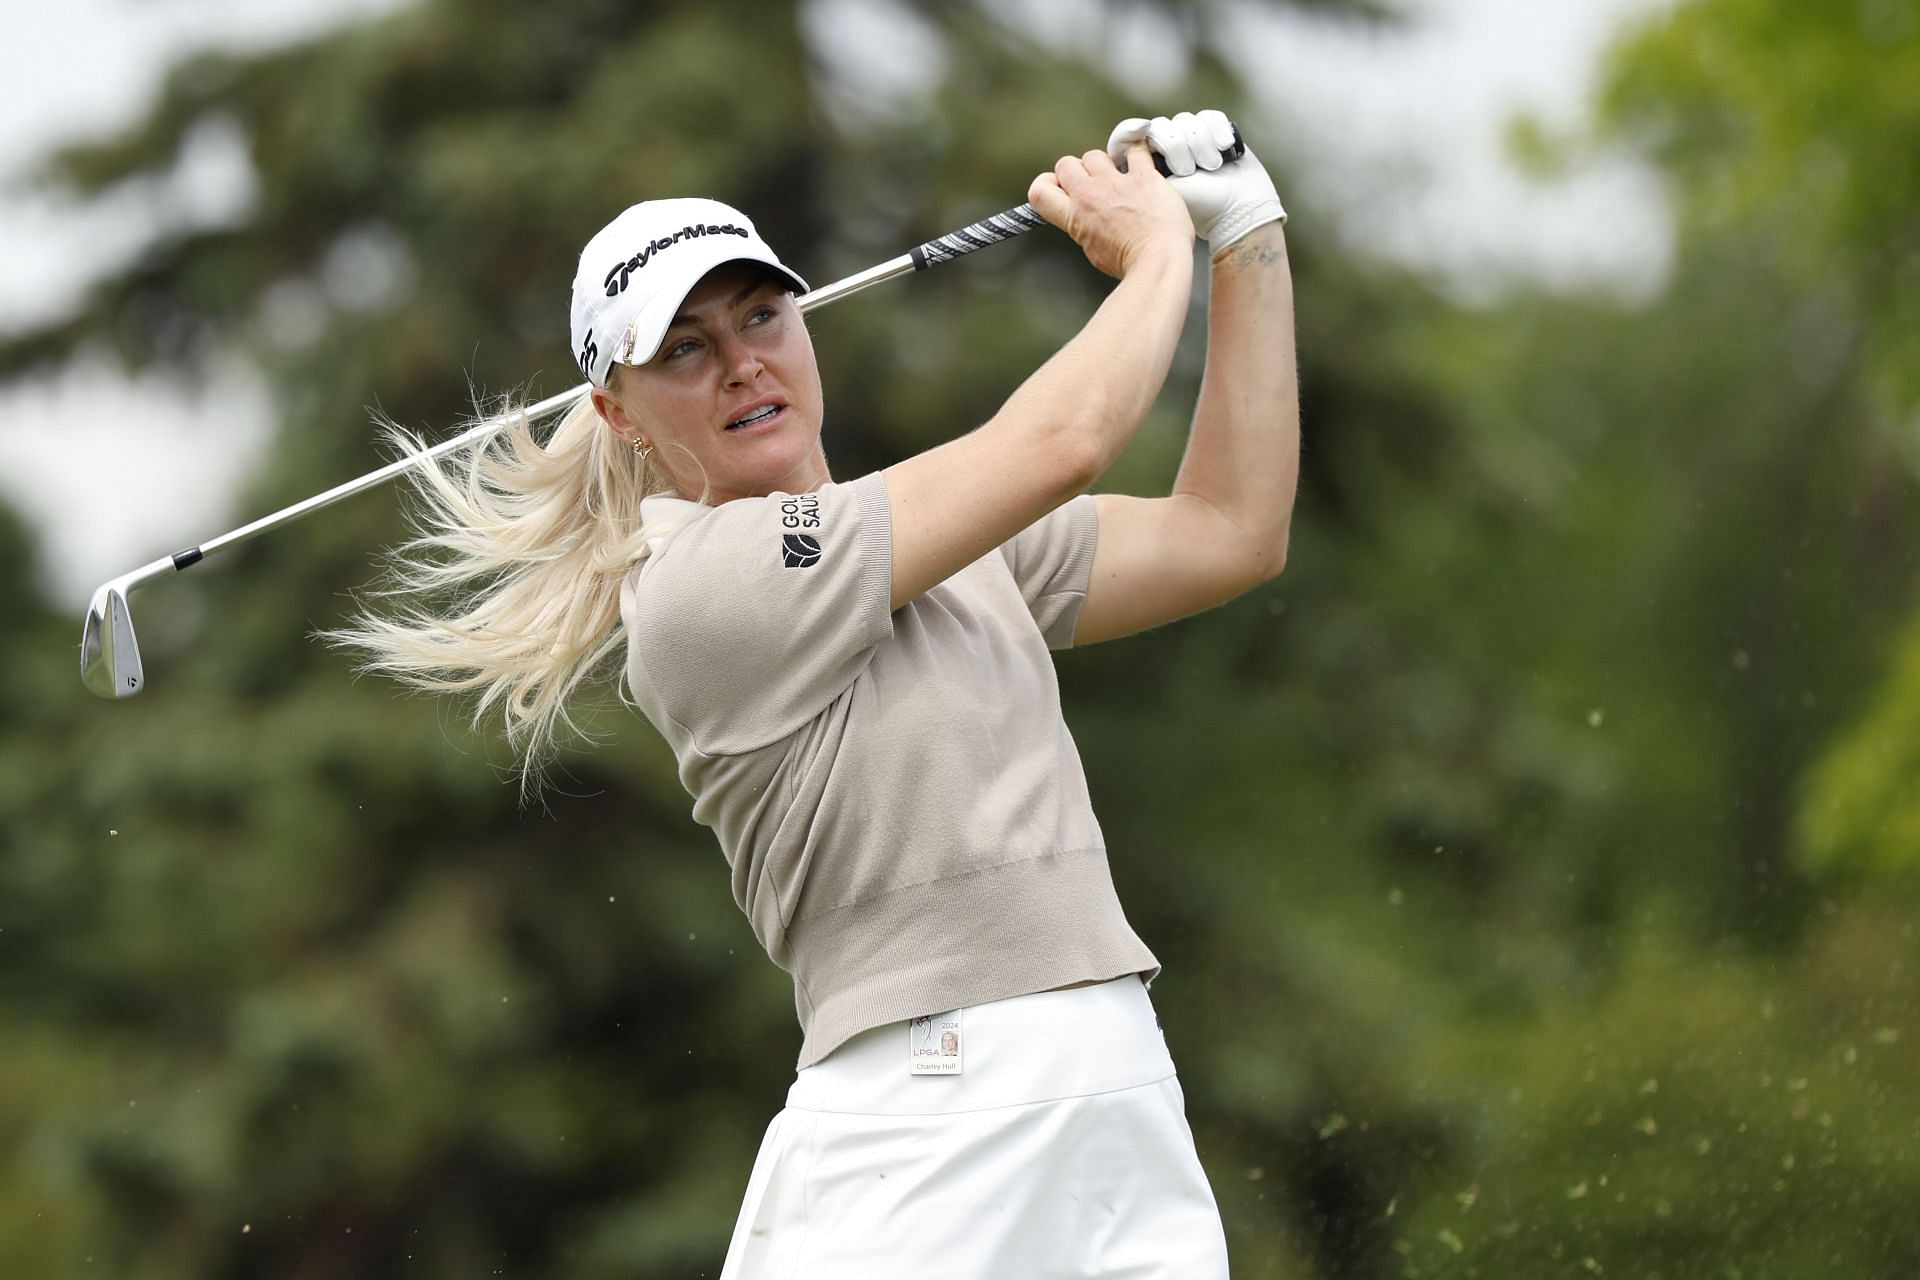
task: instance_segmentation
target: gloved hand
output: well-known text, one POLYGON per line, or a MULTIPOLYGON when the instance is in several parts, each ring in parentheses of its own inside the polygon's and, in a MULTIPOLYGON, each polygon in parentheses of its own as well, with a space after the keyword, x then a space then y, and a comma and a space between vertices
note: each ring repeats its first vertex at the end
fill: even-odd
POLYGON ((1108 154, 1123 168, 1126 150, 1143 137, 1171 171, 1170 181, 1185 202, 1198 234, 1215 252, 1229 246, 1260 225, 1287 219, 1272 181, 1250 148, 1236 161, 1223 162, 1223 153, 1232 147, 1236 131, 1230 120, 1219 110, 1205 110, 1197 113, 1181 112, 1172 117, 1128 118, 1114 128, 1107 145, 1108 154))

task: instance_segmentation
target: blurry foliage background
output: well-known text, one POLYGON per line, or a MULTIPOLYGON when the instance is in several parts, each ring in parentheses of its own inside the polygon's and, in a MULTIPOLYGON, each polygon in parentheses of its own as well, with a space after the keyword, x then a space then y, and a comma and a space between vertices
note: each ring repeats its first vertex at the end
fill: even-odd
MULTIPOLYGON (((1537 295, 1464 311, 1411 277, 1339 256, 1325 211, 1290 200, 1305 408, 1303 485, 1289 571, 1276 584, 1199 620, 1060 658, 1061 676, 1129 914, 1167 966, 1155 991, 1241 1276, 1909 1277, 1920 1272, 1920 976, 1914 879, 1920 871, 1920 219, 1920 15, 1907 0, 1696 0, 1646 23, 1615 49, 1588 135, 1530 141, 1536 152, 1629 145, 1661 166, 1682 219, 1675 276, 1650 305, 1537 295)), ((0 569, 14 621, 0 637, 0 1274, 25 1277, 714 1276, 762 1128, 781 1102, 797 1037, 788 989, 735 912, 712 838, 690 822, 669 754, 642 722, 609 708, 546 813, 517 811, 507 757, 445 706, 396 696, 305 636, 338 618, 404 528, 394 495, 362 497, 144 594, 138 612, 153 688, 120 706, 92 700, 74 676, 77 621, 36 596, 26 526, 0 518, 0 569)), ((292 50, 187 62, 143 126, 53 161, 49 182, 95 194, 156 171, 209 119, 243 129, 260 176, 256 213, 237 229, 182 232, 98 287, 73 319, 0 343, 0 375, 19 377, 98 350, 187 379, 236 350, 265 370, 278 397, 278 442, 240 505, 264 513, 379 464, 365 405, 426 428, 452 425, 478 389, 549 394, 570 385, 564 294, 583 236, 637 197, 699 191, 746 207, 787 259, 822 283, 1017 200, 1033 172, 1142 107, 1106 72, 972 6, 908 5, 942 72, 910 94, 863 105, 783 4, 431 1, 292 50)), ((851 477, 973 425, 1089 314, 1104 286, 1062 236, 1039 235, 816 316, 835 474, 851 477)), ((1161 5, 1195 55, 1174 101, 1234 110, 1288 193, 1288 143, 1227 69, 1215 6, 1161 5)), ((1109 484, 1148 493, 1170 480, 1203 353, 1200 305, 1162 405, 1109 484)))

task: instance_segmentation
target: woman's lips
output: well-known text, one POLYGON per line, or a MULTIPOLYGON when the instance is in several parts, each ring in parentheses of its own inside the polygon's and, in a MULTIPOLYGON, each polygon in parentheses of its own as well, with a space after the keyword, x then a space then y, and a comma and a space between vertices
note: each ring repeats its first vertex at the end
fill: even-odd
POLYGON ((781 423, 787 411, 787 405, 777 405, 771 413, 744 424, 730 424, 724 430, 730 434, 751 434, 768 430, 781 423))

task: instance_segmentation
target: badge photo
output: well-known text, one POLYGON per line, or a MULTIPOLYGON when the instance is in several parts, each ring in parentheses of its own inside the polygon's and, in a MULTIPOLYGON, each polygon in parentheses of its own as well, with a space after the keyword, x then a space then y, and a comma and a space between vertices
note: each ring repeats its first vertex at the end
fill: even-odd
POLYGON ((963 1057, 962 1010, 956 1010, 948 1013, 915 1017, 908 1023, 909 1043, 908 1063, 910 1073, 916 1075, 957 1075, 962 1073, 963 1057))

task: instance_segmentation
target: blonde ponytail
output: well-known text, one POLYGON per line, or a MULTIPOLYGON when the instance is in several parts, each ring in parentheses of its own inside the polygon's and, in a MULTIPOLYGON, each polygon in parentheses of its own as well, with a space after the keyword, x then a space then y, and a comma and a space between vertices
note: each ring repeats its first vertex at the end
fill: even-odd
POLYGON ((426 444, 395 423, 382 421, 382 435, 416 463, 407 473, 421 502, 408 516, 415 536, 388 553, 389 571, 373 596, 414 598, 389 617, 364 608, 346 626, 315 633, 329 644, 363 651, 355 671, 383 673, 413 688, 434 693, 477 693, 472 720, 477 730, 496 711, 503 719, 506 740, 521 760, 521 798, 538 794, 561 729, 590 741, 570 714, 570 704, 581 687, 624 673, 611 660, 625 652, 618 597, 622 580, 642 552, 641 498, 672 487, 658 466, 649 466, 609 429, 587 397, 565 414, 543 445, 517 407, 494 416, 504 427, 459 457, 426 459, 426 444))

